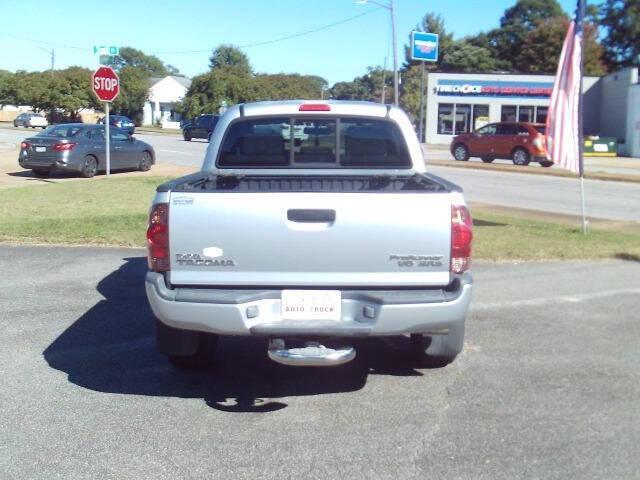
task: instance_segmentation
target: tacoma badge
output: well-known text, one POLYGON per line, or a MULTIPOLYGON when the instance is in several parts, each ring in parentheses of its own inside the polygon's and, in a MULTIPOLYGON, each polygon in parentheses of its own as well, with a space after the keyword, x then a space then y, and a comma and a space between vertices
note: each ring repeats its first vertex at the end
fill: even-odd
POLYGON ((184 266, 211 267, 235 267, 236 265, 234 261, 229 259, 208 259, 204 258, 200 255, 195 253, 188 253, 184 254, 176 254, 176 260, 179 265, 184 266))

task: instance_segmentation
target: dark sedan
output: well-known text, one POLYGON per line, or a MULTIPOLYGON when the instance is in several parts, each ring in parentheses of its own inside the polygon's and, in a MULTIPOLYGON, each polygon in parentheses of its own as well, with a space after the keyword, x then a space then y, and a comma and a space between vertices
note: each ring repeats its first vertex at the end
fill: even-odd
MULTIPOLYGON (((135 126, 133 121, 129 118, 125 116, 121 115, 109 115, 109 122, 110 126, 117 128, 124 131, 130 135, 133 135, 135 132, 135 126)), ((98 120, 98 124, 105 124, 105 117, 98 120)))
POLYGON ((184 140, 187 141, 197 138, 205 139, 209 140, 216 125, 220 117, 219 115, 208 114, 204 114, 197 117, 191 122, 185 123, 182 127, 184 140))
MULTIPOLYGON (((19 165, 23 168, 32 170, 38 176, 47 176, 55 170, 78 172, 82 176, 87 178, 92 177, 98 172, 106 169, 106 147, 104 126, 77 123, 58 125, 47 129, 35 136, 26 139, 22 142, 19 157, 19 165)), ((155 153, 153 147, 147 143, 136 139, 120 129, 114 128, 110 130, 110 168, 114 170, 134 168, 143 171, 148 171, 155 162, 155 153)))

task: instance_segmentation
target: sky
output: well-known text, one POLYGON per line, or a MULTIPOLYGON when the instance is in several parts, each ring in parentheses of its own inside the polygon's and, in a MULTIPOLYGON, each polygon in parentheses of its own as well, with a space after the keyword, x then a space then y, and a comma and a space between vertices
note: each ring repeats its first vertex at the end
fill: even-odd
MULTIPOLYGON (((16 1, 2 0, 2 21, 0 25, 0 70, 44 70, 50 68, 50 50, 55 49, 55 68, 77 65, 94 68, 98 61, 91 51, 94 45, 130 46, 156 55, 190 77, 207 71, 209 52, 219 44, 228 43, 243 46, 256 73, 295 73, 319 75, 328 80, 330 85, 338 81, 348 81, 365 73, 368 66, 383 65, 386 55, 388 68, 393 69, 389 11, 372 3, 356 4, 354 0, 176 0, 120 1, 24 0, 16 1), (352 18, 344 23, 286 40, 252 46, 324 27, 352 18)), ((426 0, 395 0, 399 67, 404 59, 404 46, 408 41, 408 35, 428 12, 440 13, 444 18, 446 28, 458 38, 497 27, 503 11, 514 4, 516 0, 453 0, 437 2, 426 0)), ((576 0, 559 0, 566 12, 574 9, 576 0)))

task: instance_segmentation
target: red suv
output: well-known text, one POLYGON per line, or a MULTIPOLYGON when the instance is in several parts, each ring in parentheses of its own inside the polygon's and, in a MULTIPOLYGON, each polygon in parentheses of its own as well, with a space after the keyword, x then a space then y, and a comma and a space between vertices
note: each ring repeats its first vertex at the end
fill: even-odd
POLYGON ((515 165, 528 165, 531 161, 538 162, 544 167, 549 167, 554 164, 546 158, 545 124, 501 122, 486 125, 471 133, 462 134, 453 138, 451 145, 451 153, 457 161, 465 161, 472 157, 480 157, 483 162, 489 163, 497 159, 511 159, 515 165))

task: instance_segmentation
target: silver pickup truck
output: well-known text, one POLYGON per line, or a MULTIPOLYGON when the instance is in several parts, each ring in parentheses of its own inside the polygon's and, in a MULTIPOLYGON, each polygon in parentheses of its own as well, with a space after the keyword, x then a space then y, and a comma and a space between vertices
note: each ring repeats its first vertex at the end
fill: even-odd
POLYGON ((212 361, 220 335, 264 337, 268 357, 277 362, 297 366, 341 365, 356 357, 355 340, 361 337, 409 335, 416 358, 423 364, 446 365, 462 350, 465 319, 472 295, 470 268, 472 221, 459 187, 426 172, 421 149, 409 119, 400 108, 373 103, 332 101, 283 101, 237 105, 229 109, 215 127, 201 171, 158 186, 151 210, 147 234, 149 270, 146 276, 146 293, 156 318, 158 348, 177 365, 188 368, 207 367, 212 361), (304 136, 294 133, 304 125, 304 136))

